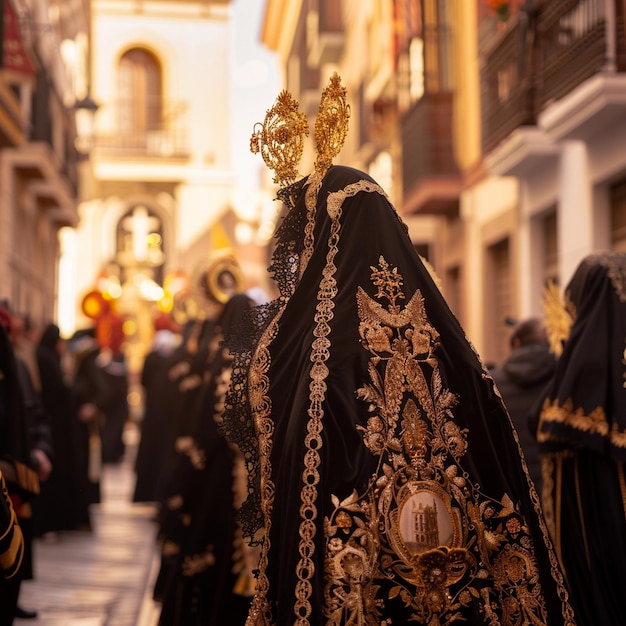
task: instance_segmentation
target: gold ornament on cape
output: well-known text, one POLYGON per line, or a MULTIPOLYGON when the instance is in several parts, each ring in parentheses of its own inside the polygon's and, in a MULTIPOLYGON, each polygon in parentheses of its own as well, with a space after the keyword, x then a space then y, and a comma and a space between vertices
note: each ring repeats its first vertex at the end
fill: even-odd
POLYGON ((542 304, 545 316, 544 324, 547 332, 550 349, 558 358, 561 355, 564 341, 569 337, 571 327, 574 317, 572 306, 561 293, 558 287, 554 281, 550 279, 543 290, 543 297, 542 304))
POLYGON ((273 107, 268 110, 263 123, 257 122, 254 127, 250 145, 251 153, 256 154, 260 152, 265 164, 275 173, 273 181, 281 187, 285 187, 299 179, 297 167, 302 155, 304 146, 304 137, 309 135, 309 126, 305 115, 299 109, 299 104, 288 91, 283 90, 279 95, 273 107))

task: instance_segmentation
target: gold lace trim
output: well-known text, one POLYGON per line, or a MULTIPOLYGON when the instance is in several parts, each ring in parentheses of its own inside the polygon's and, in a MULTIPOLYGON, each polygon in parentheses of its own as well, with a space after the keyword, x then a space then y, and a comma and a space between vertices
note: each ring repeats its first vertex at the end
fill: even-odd
POLYGON ((266 572, 270 547, 271 514, 274 500, 275 486, 272 480, 272 470, 270 458, 273 442, 272 438, 274 426, 271 416, 272 401, 267 394, 269 387, 269 381, 267 374, 271 361, 269 346, 278 332, 278 321, 282 315, 284 306, 270 324, 261 338, 250 367, 248 387, 250 404, 259 442, 260 473, 261 481, 261 504, 264 517, 263 542, 259 561, 255 595, 252 599, 246 626, 269 626, 273 623, 271 610, 267 597, 269 589, 269 582, 266 572))
POLYGON ((312 361, 307 431, 305 438, 306 451, 304 460, 303 485, 301 490, 299 560, 296 570, 297 580, 295 590, 296 599, 294 609, 297 626, 308 626, 312 608, 310 602, 312 590, 311 580, 315 572, 313 557, 315 551, 314 540, 316 533, 317 505, 319 474, 318 469, 321 463, 320 450, 322 446, 321 433, 323 429, 322 421, 324 413, 323 406, 327 388, 325 381, 329 373, 326 363, 330 355, 330 323, 333 317, 334 299, 337 293, 337 287, 334 275, 337 269, 333 261, 338 251, 342 205, 346 198, 351 197, 362 191, 369 192, 382 192, 380 187, 365 180, 361 180, 329 195, 327 199, 327 211, 332 220, 328 242, 327 262, 322 274, 317 297, 318 302, 314 319, 316 323, 311 357, 312 361))
POLYGON ((316 213, 317 196, 322 183, 322 178, 318 172, 314 172, 309 178, 307 182, 307 189, 305 193, 305 204, 307 211, 307 220, 304 231, 304 246, 301 254, 299 276, 301 278, 305 270, 312 255, 314 246, 314 229, 316 213))

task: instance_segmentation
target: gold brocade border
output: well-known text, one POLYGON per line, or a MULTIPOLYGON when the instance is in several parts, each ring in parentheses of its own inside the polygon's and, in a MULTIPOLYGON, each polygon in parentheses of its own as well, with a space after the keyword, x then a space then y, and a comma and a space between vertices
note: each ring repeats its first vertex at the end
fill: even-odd
POLYGON ((334 298, 338 292, 334 275, 337 269, 333 261, 338 251, 339 236, 343 202, 361 191, 381 193, 382 189, 377 185, 363 179, 349 185, 344 189, 329 194, 327 201, 327 211, 331 219, 331 224, 326 261, 318 291, 315 318, 314 340, 312 346, 311 360, 313 364, 310 373, 310 404, 308 412, 309 418, 305 440, 304 470, 302 475, 303 485, 301 490, 299 560, 296 570, 297 580, 295 590, 295 601, 294 610, 296 626, 307 626, 312 610, 310 599, 312 592, 311 580, 315 572, 313 557, 315 550, 314 539, 316 534, 317 502, 318 493, 320 457, 323 410, 323 404, 327 389, 325 381, 329 373, 326 362, 330 356, 330 322, 333 318, 334 298))
POLYGON ((558 400, 551 401, 547 398, 542 407, 537 434, 537 438, 540 443, 555 439, 552 434, 543 432, 543 425, 551 423, 558 423, 580 432, 600 436, 608 439, 611 445, 617 448, 626 448, 626 431, 620 430, 618 424, 614 423, 610 428, 603 408, 599 406, 588 414, 581 407, 575 408, 572 400, 568 399, 563 405, 559 405, 558 400))
POLYGON ((307 221, 304 231, 304 247, 300 259, 299 277, 301 278, 313 253, 314 241, 314 227, 315 223, 317 198, 322 182, 322 178, 318 172, 314 172, 309 178, 305 195, 305 204, 307 211, 307 221))
POLYGON ((24 550, 24 542, 21 529, 17 522, 16 514, 12 509, 9 525, 9 529, 3 537, 3 550, 0 554, 0 568, 6 578, 10 578, 18 572, 22 562, 24 550))
MULTIPOLYGON (((360 287, 357 296, 361 345, 371 353, 368 383, 357 390, 357 396, 369 404, 370 417, 366 426, 358 427, 364 434, 363 443, 379 460, 377 473, 373 475, 366 492, 353 493, 342 501, 333 494, 334 512, 325 521, 327 544, 325 614, 332 626, 387 624, 380 581, 392 582, 386 599, 401 598, 413 621, 425 624, 448 624, 460 618, 458 610, 480 596, 482 609, 490 624, 543 624, 545 618, 541 587, 534 559, 533 541, 524 518, 506 492, 500 502, 470 490, 480 490, 478 483, 469 488, 470 473, 462 470, 459 460, 467 451, 467 432, 459 428, 451 411, 458 398, 444 386, 434 352, 441 339, 427 317, 421 292, 417 289, 404 309, 400 307, 402 274, 380 257, 379 269, 372 267, 372 282, 379 290, 374 298, 385 298, 390 303, 386 309, 360 287), (445 548, 432 548, 421 553, 414 543, 412 548, 401 530, 402 509, 422 491, 438 497, 434 509, 446 510, 450 526, 459 530, 451 533, 445 548), (482 581, 455 591, 454 598, 448 589, 462 577, 466 568, 477 582, 493 576, 494 590, 489 591, 482 581), (501 618, 492 594, 498 594, 502 603, 501 618), (448 503, 445 494, 454 494, 455 508, 448 503), (404 403, 406 391, 416 398, 404 403), (432 374, 427 382, 423 366, 432 374)), ((550 560, 551 570, 562 605, 563 623, 574 626, 573 614, 547 528, 538 509, 538 495, 529 480, 534 505, 550 560)), ((419 539, 426 546, 437 546, 438 538, 419 539)))
POLYGON ((284 310, 284 305, 262 335, 251 364, 248 384, 249 400, 259 443, 260 475, 261 485, 261 505, 264 517, 264 537, 258 567, 258 574, 256 584, 256 592, 252 600, 248 616, 246 622, 246 626, 270 626, 273 622, 270 607, 267 598, 269 587, 269 581, 266 573, 270 543, 271 516, 274 500, 275 488, 272 478, 272 470, 270 458, 273 443, 272 439, 274 428, 271 412, 272 404, 268 395, 269 381, 267 374, 271 361, 269 346, 277 334, 278 322, 284 310))
MULTIPOLYGON (((542 483, 542 495, 538 494, 530 475, 519 437, 507 409, 505 409, 511 425, 514 438, 517 444, 529 491, 530 497, 538 519, 543 539, 548 549, 552 575, 557 585, 557 591, 563 607, 563 616, 567 619, 566 623, 570 624, 572 619, 571 608, 568 602, 569 595, 565 586, 566 574, 563 568, 559 569, 559 563, 562 563, 560 543, 560 530, 557 535, 555 513, 555 505, 550 492, 554 489, 553 478, 553 471, 554 459, 549 455, 541 455, 542 483)), ((502 397, 494 382, 494 390, 502 401, 502 397)))
POLYGON ((14 576, 18 571, 22 562, 24 551, 24 541, 21 529, 18 522, 16 514, 11 501, 2 471, 0 471, 0 497, 5 501, 10 513, 10 517, 5 531, 0 537, 0 575, 8 579, 14 576))

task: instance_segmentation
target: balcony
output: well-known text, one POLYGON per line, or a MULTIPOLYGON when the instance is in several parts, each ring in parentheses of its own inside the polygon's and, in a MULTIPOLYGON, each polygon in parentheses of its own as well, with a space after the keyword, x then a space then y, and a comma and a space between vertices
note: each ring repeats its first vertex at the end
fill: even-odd
POLYGON ((607 64, 607 60, 615 55, 610 53, 604 0, 590 0, 573 2, 569 0, 561 0, 557 2, 545 3, 537 20, 537 29, 539 65, 537 75, 539 86, 537 93, 538 108, 542 108, 552 101, 560 99, 590 77, 602 71, 607 64))
POLYGON ((501 32, 482 34, 483 41, 488 38, 489 43, 484 52, 484 64, 481 71, 483 118, 483 150, 487 154, 519 127, 535 125, 540 114, 555 102, 563 99, 592 78, 601 75, 605 77, 626 72, 626 37, 624 25, 624 7, 619 3, 614 3, 615 13, 610 12, 606 0, 541 0, 535 15, 520 13, 512 17, 501 32))
POLYGON ((132 158, 181 158, 188 157, 190 153, 189 138, 188 103, 181 101, 169 101, 159 98, 140 106, 127 100, 110 102, 103 105, 98 113, 100 124, 95 140, 94 148, 102 155, 132 158))
POLYGON ((458 214, 462 179, 453 153, 452 120, 453 92, 448 92, 426 93, 406 114, 401 122, 402 151, 403 203, 404 211, 408 214, 434 214, 452 216, 458 214))
POLYGON ((318 0, 317 11, 310 11, 307 17, 307 46, 308 50, 307 61, 311 67, 318 67, 326 63, 338 63, 343 53, 345 42, 345 31, 341 13, 342 9, 340 0, 318 0))
POLYGON ((488 152, 510 134, 517 127, 536 124, 536 116, 534 98, 534 86, 531 73, 527 65, 532 55, 525 49, 521 51, 520 40, 524 35, 523 28, 516 14, 509 19, 506 31, 502 33, 486 57, 484 68, 481 73, 483 146, 484 152, 488 152))

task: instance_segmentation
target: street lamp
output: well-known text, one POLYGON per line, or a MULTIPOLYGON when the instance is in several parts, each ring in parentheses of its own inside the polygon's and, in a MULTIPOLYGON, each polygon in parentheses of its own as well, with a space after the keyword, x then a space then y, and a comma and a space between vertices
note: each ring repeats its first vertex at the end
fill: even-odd
POLYGON ((76 127, 77 135, 75 141, 75 147, 81 155, 87 156, 94 145, 95 139, 95 114, 100 107, 92 98, 88 92, 85 97, 75 102, 74 107, 76 118, 76 127))

